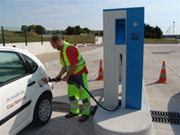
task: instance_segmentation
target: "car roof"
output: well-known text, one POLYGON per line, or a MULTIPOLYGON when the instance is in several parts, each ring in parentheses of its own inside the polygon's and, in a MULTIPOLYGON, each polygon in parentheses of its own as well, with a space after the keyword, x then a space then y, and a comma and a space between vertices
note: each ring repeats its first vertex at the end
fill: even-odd
POLYGON ((27 50, 13 47, 0 47, 0 51, 8 51, 20 53, 25 55, 29 57, 35 61, 37 62, 35 63, 42 63, 38 60, 40 59, 36 59, 38 58, 36 57, 31 53, 27 50))
POLYGON ((0 47, 0 51, 10 51, 24 53, 22 54, 29 52, 28 50, 20 49, 21 48, 9 47, 0 47))

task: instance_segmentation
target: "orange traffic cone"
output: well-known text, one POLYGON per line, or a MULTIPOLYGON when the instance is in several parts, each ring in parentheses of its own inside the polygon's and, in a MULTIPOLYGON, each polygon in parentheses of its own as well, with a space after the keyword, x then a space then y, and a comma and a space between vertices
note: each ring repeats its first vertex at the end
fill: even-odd
POLYGON ((100 64, 98 77, 96 80, 104 80, 103 69, 102 64, 102 60, 100 60, 100 64))
POLYGON ((155 82, 160 83, 166 83, 164 84, 168 83, 168 81, 166 77, 166 70, 165 61, 163 61, 162 67, 159 79, 159 80, 155 82))

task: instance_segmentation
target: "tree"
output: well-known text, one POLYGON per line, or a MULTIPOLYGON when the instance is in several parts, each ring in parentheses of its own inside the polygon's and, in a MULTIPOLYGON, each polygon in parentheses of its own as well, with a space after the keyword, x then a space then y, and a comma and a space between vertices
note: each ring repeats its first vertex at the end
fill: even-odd
POLYGON ((44 34, 45 32, 45 28, 44 27, 40 25, 36 25, 36 27, 35 32, 39 34, 42 34, 40 33, 44 34))
POLYGON ((94 35, 97 36, 100 34, 97 32, 96 31, 94 35))
POLYGON ((81 29, 87 34, 88 34, 92 31, 90 30, 89 29, 85 27, 86 28, 81 29))
POLYGON ((103 31, 100 31, 100 36, 103 36, 103 31))
POLYGON ((75 33, 73 34, 78 35, 80 35, 81 31, 82 30, 80 26, 78 25, 79 26, 75 26, 74 30, 75 28, 75 33))
POLYGON ((91 30, 90 30, 87 28, 80 29, 82 28, 78 25, 74 27, 68 26, 69 27, 65 30, 65 34, 68 35, 79 35, 83 33, 84 34, 90 34, 91 30))
POLYGON ((33 24, 29 26, 28 29, 29 33, 31 31, 35 32, 36 28, 36 25, 33 24))
POLYGON ((145 23, 145 32, 153 32, 153 27, 152 27, 148 24, 146 25, 145 23))
POLYGON ((65 30, 65 34, 70 35, 76 34, 75 33, 75 28, 70 26, 67 26, 69 27, 65 30))
POLYGON ((53 32, 53 36, 55 34, 61 34, 61 31, 59 30, 55 30, 54 28, 53 32))
POLYGON ((62 32, 60 30, 56 30, 56 34, 60 34, 62 32))
POLYGON ((22 25, 21 27, 21 31, 24 32, 26 30, 27 31, 28 30, 28 26, 26 25, 22 25))
POLYGON ((160 28, 157 26, 155 28, 151 26, 148 24, 144 24, 145 31, 144 32, 144 37, 147 38, 154 38, 161 39, 163 36, 163 34, 160 28))
POLYGON ((147 38, 152 38, 152 33, 148 32, 145 32, 144 37, 147 38))
POLYGON ((163 34, 161 30, 157 25, 154 30, 155 34, 156 32, 156 37, 157 39, 161 39, 163 36, 163 34))
POLYGON ((152 33, 152 39, 156 39, 157 38, 157 34, 155 33, 156 32, 152 33))

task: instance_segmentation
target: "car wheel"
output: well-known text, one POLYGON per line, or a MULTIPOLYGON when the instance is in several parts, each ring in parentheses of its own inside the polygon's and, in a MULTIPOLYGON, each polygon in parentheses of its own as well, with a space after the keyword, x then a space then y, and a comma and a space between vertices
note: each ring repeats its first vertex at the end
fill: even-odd
POLYGON ((42 95, 39 99, 36 105, 34 113, 33 124, 35 127, 39 127, 45 125, 49 120, 51 116, 52 112, 52 105, 51 98, 47 95, 42 95))

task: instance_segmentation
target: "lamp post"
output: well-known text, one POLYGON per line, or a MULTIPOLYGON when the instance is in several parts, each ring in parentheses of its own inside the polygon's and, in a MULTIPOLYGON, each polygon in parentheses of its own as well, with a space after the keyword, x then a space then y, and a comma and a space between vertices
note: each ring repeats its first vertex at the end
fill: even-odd
POLYGON ((173 34, 174 36, 174 31, 175 25, 175 21, 173 21, 173 34))

